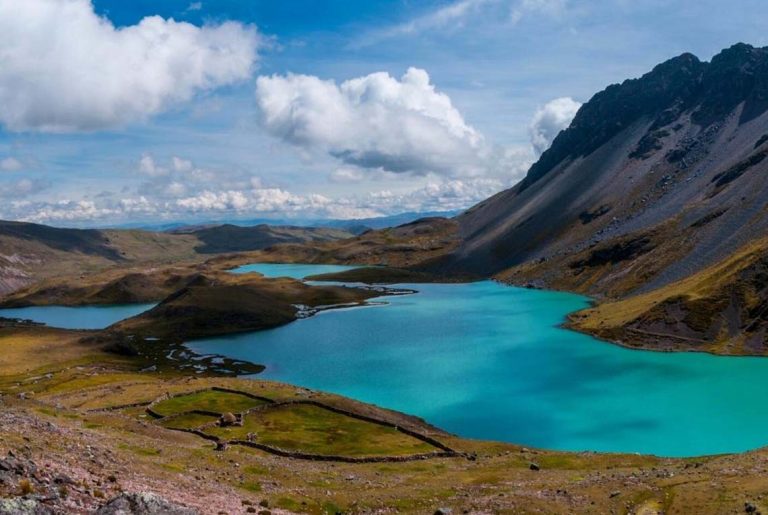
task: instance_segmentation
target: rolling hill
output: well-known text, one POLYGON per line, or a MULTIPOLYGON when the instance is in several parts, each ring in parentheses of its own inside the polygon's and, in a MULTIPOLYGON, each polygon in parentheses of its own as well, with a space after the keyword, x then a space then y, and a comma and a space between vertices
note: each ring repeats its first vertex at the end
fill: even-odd
POLYGON ((19 222, 0 221, 0 296, 45 279, 91 274, 116 267, 121 269, 140 267, 147 268, 181 262, 198 262, 209 258, 210 254, 258 250, 279 243, 300 243, 326 241, 351 237, 350 233, 340 230, 273 226, 239 227, 227 225, 188 229, 178 233, 153 232, 137 230, 108 230, 55 228, 43 225, 19 222))

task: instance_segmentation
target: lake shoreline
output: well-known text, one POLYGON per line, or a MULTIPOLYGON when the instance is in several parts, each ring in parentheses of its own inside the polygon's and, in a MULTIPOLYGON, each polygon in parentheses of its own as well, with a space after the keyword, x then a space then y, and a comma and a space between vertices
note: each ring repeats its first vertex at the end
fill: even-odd
MULTIPOLYGON (((328 311, 329 319, 320 324, 315 316, 298 324, 291 324, 272 331, 239 335, 235 337, 214 338, 194 341, 191 348, 199 352, 214 352, 241 359, 265 364, 267 368, 261 377, 330 391, 401 411, 417 414, 452 432, 473 438, 489 439, 508 442, 524 442, 535 447, 554 448, 568 450, 591 449, 600 452, 639 452, 646 454, 689 457, 747 451, 765 445, 764 439, 736 449, 727 447, 728 443, 712 445, 688 442, 694 451, 676 450, 670 447, 671 441, 665 444, 668 450, 654 449, 648 430, 639 431, 637 435, 643 442, 633 447, 634 429, 621 437, 628 442, 612 447, 605 444, 592 445, 574 432, 568 438, 576 437, 575 443, 565 445, 548 443, 538 438, 500 434, 484 430, 480 432, 463 430, 443 414, 434 415, 428 405, 421 407, 402 401, 413 395, 407 392, 418 388, 394 387, 380 370, 395 370, 400 377, 404 368, 417 367, 419 372, 401 380, 407 384, 422 384, 424 377, 432 377, 430 390, 445 388, 461 398, 463 390, 452 390, 441 378, 438 357, 443 352, 454 348, 450 334, 445 332, 456 323, 463 330, 480 331, 476 337, 472 331, 463 337, 474 345, 454 347, 461 357, 461 382, 477 383, 472 362, 473 350, 496 343, 486 338, 510 338, 515 341, 528 333, 533 340, 522 347, 510 346, 510 351, 523 357, 525 362, 509 362, 512 367, 508 373, 513 374, 512 370, 524 371, 530 379, 521 380, 520 386, 537 393, 533 397, 555 395, 546 381, 550 373, 536 374, 537 363, 553 352, 557 354, 576 352, 577 361, 587 368, 574 379, 575 383, 602 385, 608 380, 600 364, 603 360, 629 362, 621 365, 607 366, 606 372, 624 368, 628 371, 627 380, 631 380, 630 370, 640 370, 643 375, 670 367, 683 367, 683 376, 692 373, 700 366, 686 358, 705 354, 656 352, 623 354, 615 351, 644 350, 614 344, 574 330, 566 326, 568 316, 590 305, 594 300, 570 293, 527 289, 491 281, 458 284, 426 283, 402 286, 419 290, 418 294, 407 297, 405 303, 398 301, 396 297, 384 308, 365 315, 359 309, 328 311), (537 317, 538 309, 544 309, 545 313, 562 301, 574 303, 572 308, 562 310, 561 317, 556 314, 561 308, 547 315, 544 328, 537 322, 528 329, 521 327, 522 333, 515 330, 516 323, 510 314, 518 313, 525 317, 537 317), (411 359, 404 358, 411 352, 409 348, 421 348, 420 338, 430 338, 428 329, 420 326, 432 327, 442 343, 439 347, 421 351, 411 359), (349 377, 351 369, 361 371, 344 380, 345 385, 359 385, 355 387, 343 387, 330 371, 327 375, 317 376, 316 367, 331 366, 335 374, 349 377), (498 315, 505 321, 500 334, 507 336, 493 336, 495 326, 487 324, 485 317, 498 315), (355 354, 354 349, 364 349, 376 366, 363 360, 348 362, 355 354), (544 348, 528 347, 538 341, 555 343, 557 351, 548 350, 549 343, 544 348), (403 351, 385 350, 393 345, 392 341, 403 340, 403 351), (370 380, 378 383, 377 389, 371 390, 364 386, 370 380), (392 393, 382 397, 380 392, 393 388, 392 393), (333 364, 338 360, 346 365, 342 369, 333 364), (318 342, 323 341, 323 351, 318 354, 318 342), (308 361, 301 357, 308 354, 316 357, 308 361), (462 313, 463 307, 467 305, 466 322, 462 313), (544 302, 541 308, 534 307, 536 302, 544 302), (670 363, 664 356, 675 357, 670 363), (392 336, 384 342, 384 334, 392 336), (302 342, 306 335, 308 339, 306 345, 302 342), (596 365, 598 370, 589 372, 596 365)), ((590 412, 605 404, 598 400, 582 401, 597 404, 585 411, 576 397, 566 387, 564 398, 570 405, 547 407, 550 401, 545 401, 537 410, 552 411, 554 420, 569 413, 590 412)), ((707 362, 701 366, 723 371, 742 367, 733 363, 724 367, 720 361, 707 362)), ((628 383, 618 387, 623 395, 636 396, 642 391, 628 383)), ((665 426, 669 425, 669 418, 659 413, 652 419, 665 426)), ((508 423, 487 421, 486 427, 509 427, 508 423)), ((589 419, 617 419, 616 415, 607 416, 589 415, 589 419)), ((586 423, 577 420, 577 426, 568 421, 564 427, 571 427, 570 431, 577 431, 578 424, 586 423)), ((745 366, 752 370, 761 366, 747 361, 745 366)), ((692 414, 698 417, 704 413, 692 407, 692 414)), ((674 383, 668 381, 667 389, 673 394, 674 383)), ((492 389, 488 392, 489 400, 497 398, 492 389)), ((631 400, 629 404, 644 405, 638 400, 631 400)), ((430 403, 435 406, 441 406, 439 399, 430 403)), ((701 391, 707 392, 711 387, 706 385, 701 391)), ((488 408, 485 417, 496 408, 488 408)), ((664 443, 669 437, 659 438, 664 443)), ((278 265, 270 264, 274 270, 278 265)), ((705 355, 714 358, 721 356, 705 355)))
MULTIPOLYGON (((135 353, 144 357, 150 367, 159 363, 161 367, 180 367, 195 374, 250 375, 264 373, 264 367, 271 365, 268 361, 257 357, 230 354, 219 347, 211 351, 199 352, 193 351, 197 344, 212 339, 218 340, 258 338, 259 330, 250 327, 234 330, 231 326, 220 332, 213 332, 186 338, 169 338, 155 335, 150 327, 137 333, 128 326, 115 333, 113 327, 102 335, 102 341, 112 339, 112 348, 119 353, 135 353)), ((405 295, 420 297, 421 291, 415 288, 431 289, 451 286, 446 291, 457 291, 463 288, 483 288, 484 282, 462 283, 451 283, 425 282, 420 285, 406 284, 401 287, 353 284, 341 286, 335 285, 326 286, 342 291, 365 290, 367 298, 360 301, 323 304, 313 306, 293 305, 295 315, 281 323, 264 328, 279 330, 297 319, 311 321, 316 314, 349 311, 354 311, 359 307, 371 306, 377 304, 372 300, 405 295)), ((572 294, 565 292, 521 288, 511 284, 486 281, 491 284, 497 284, 504 290, 511 287, 511 300, 529 290, 537 298, 556 298, 555 294, 562 293, 568 295, 572 294)), ((584 334, 569 325, 571 316, 584 308, 577 306, 572 309, 564 312, 562 318, 552 319, 549 323, 556 329, 561 329, 564 333, 584 334)), ((374 398, 354 395, 354 393, 325 388, 381 405, 392 406, 401 411, 419 413, 406 405, 393 404, 389 401, 380 402, 374 398)), ((457 432, 477 438, 498 439, 509 442, 525 442, 535 446, 547 446, 544 443, 512 437, 500 437, 491 435, 457 432)), ((685 354, 663 350, 638 348, 613 342, 586 334, 602 345, 608 343, 613 347, 630 350, 653 350, 663 354, 685 354)), ((437 316, 439 320, 455 316, 455 306, 445 311, 439 302, 430 308, 431 316, 437 316)), ((279 279, 246 273, 244 274, 230 274, 244 281, 280 281, 279 279)), ((483 306, 483 311, 490 312, 504 307, 504 304, 497 304, 508 295, 499 290, 499 294, 504 296, 491 301, 493 308, 483 306)), ((575 301, 590 304, 595 301, 579 295, 572 295, 575 301)), ((311 383, 306 383, 300 377, 287 380, 297 384, 307 384, 314 387, 311 383)), ((593 446, 581 447, 563 447, 567 449, 598 448, 593 446)), ((291 267, 316 267, 316 265, 300 265, 292 264, 291 267)), ((287 284, 294 284, 296 279, 284 278, 287 284)), ((430 419, 439 425, 446 426, 438 419, 430 419)), ((281 265, 272 264, 268 266, 279 270, 281 265)), ((699 456, 703 453, 686 454, 686 456, 699 456)), ((423 301, 415 298, 414 302, 418 305, 423 301)), ((460 295, 461 302, 468 301, 460 295)), ((362 371, 371 367, 361 366, 362 371)), ((404 325, 403 330, 410 333, 408 329, 404 325)), ((667 457, 677 454, 666 453, 667 457)), ((525 310, 525 300, 521 306, 525 310)), ((333 273, 330 277, 338 279, 333 273)), ((306 287, 314 287, 306 283, 306 287)), ((616 452, 624 452, 623 448, 616 452)), ((209 286, 204 286, 208 292, 209 286)), ((418 318, 418 313, 412 315, 418 318)), ((327 330, 321 334, 328 334, 327 330)), ((266 266, 261 264, 253 266, 266 266)))
MULTIPOLYGON (((130 469, 131 486, 145 489, 153 486, 160 494, 203 509, 242 499, 256 506, 262 501, 294 511, 323 510, 314 499, 328 499, 326 491, 333 490, 335 506, 352 511, 364 505, 375 511, 395 506, 420 512, 436 510, 435 500, 458 511, 514 511, 524 506, 550 512, 604 512, 655 508, 668 501, 670 477, 686 486, 675 489, 674 502, 693 507, 724 492, 739 499, 756 497, 763 489, 762 476, 754 472, 766 458, 766 449, 679 459, 619 452, 559 451, 540 446, 458 437, 433 420, 403 414, 414 411, 383 409, 389 404, 354 401, 365 396, 341 396, 323 392, 330 390, 296 386, 300 382, 265 380, 263 373, 253 379, 221 377, 221 363, 213 362, 210 371, 199 374, 175 366, 147 368, 145 359, 105 352, 105 341, 82 342, 82 337, 98 334, 36 327, 0 328, 0 336, 6 349, 28 348, 38 368, 19 373, 26 358, 14 359, 14 370, 0 359, 0 390, 5 408, 0 430, 5 448, 28 457, 31 463, 47 463, 51 470, 68 473, 71 462, 83 459, 79 450, 87 447, 101 459, 89 468, 87 480, 109 496, 114 496, 111 477, 130 469), (378 420, 388 420, 432 436, 460 453, 462 457, 432 458, 428 461, 380 463, 313 462, 292 457, 317 455, 317 447, 286 453, 286 457, 240 451, 237 446, 219 451, 195 435, 163 428, 163 422, 141 417, 145 406, 167 395, 190 394, 213 388, 251 392, 259 398, 330 402, 344 410, 378 420), (714 491, 699 479, 703 472, 718 476, 720 488, 714 491), (57 352, 40 351, 54 341, 57 352), (296 489, 301 488, 302 496, 296 501, 296 489), (433 467, 440 467, 441 475, 435 476, 433 467), (13 425, 3 424, 11 416, 13 425)), ((465 285, 420 285, 417 295, 392 296, 389 305, 379 310, 337 308, 318 312, 324 315, 253 334, 266 334, 366 312, 386 316, 403 304, 412 306, 414 299, 434 294, 434 289, 459 292, 470 287, 476 299, 488 282, 465 285)), ((506 287, 496 290, 495 302, 472 315, 479 323, 507 297, 506 287)), ((451 323, 457 322, 450 306, 438 302, 429 313, 451 323)), ((537 292, 534 297, 549 302, 558 297, 548 292, 537 292)), ((462 353, 471 360, 472 347, 463 345, 462 353)), ((465 418, 482 413, 481 409, 464 411, 465 418)), ((518 300, 530 298, 514 287, 518 300)), ((415 311, 409 311, 410 318, 425 319, 415 311)), ((191 353, 178 358, 192 364, 191 353)), ((420 367, 419 374, 428 374, 431 367, 420 367)), ((387 323, 393 327, 407 331, 402 324, 387 323)), ((368 327, 375 335, 380 328, 374 324, 368 327)), ((365 367, 369 375, 380 367, 365 367)), ((121 477, 114 488, 126 486, 121 477)), ((351 425, 338 427, 344 435, 351 425)), ((299 427, 290 417, 288 427, 299 427)), ((86 502, 99 503, 99 499, 92 497, 86 502)), ((540 376, 545 368, 534 366, 540 376)), ((599 342, 600 347, 616 347, 599 342)))

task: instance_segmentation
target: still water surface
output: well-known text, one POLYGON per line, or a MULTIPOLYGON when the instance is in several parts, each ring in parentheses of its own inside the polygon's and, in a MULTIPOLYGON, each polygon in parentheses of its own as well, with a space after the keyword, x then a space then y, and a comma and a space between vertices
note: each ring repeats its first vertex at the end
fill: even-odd
MULTIPOLYGON (((384 298, 385 306, 328 311, 273 330, 195 341, 189 345, 195 352, 220 354, 267 365, 262 377, 334 392, 419 416, 440 427, 466 437, 500 440, 555 449, 653 453, 668 456, 687 456, 748 450, 768 444, 768 359, 628 350, 558 327, 568 313, 586 307, 589 299, 571 294, 506 287, 487 281, 469 284, 403 285, 418 290, 419 294, 384 298)), ((0 316, 30 318, 54 326, 72 328, 100 328, 148 309, 151 305, 68 308, 49 307, 0 310, 0 316)), ((344 269, 325 265, 260 265, 243 266, 235 272, 259 271, 266 275, 298 277, 344 269)))
POLYGON ((55 306, 27 307, 23 308, 0 309, 0 317, 9 318, 18 318, 27 319, 46 324, 50 326, 68 329, 102 329, 124 319, 132 317, 152 308, 155 304, 132 304, 130 305, 86 306, 75 307, 55 306))
MULTIPOLYGON (((768 444, 768 358, 722 357, 691 353, 662 353, 628 350, 558 327, 568 313, 586 307, 589 299, 571 294, 506 287, 488 281, 469 284, 406 285, 420 292, 414 295, 386 298, 387 306, 331 311, 272 330, 193 342, 190 346, 199 352, 218 353, 267 365, 263 377, 326 390, 423 417, 431 423, 462 436, 498 440, 556 449, 654 453, 667 456, 687 456, 748 450, 768 444)), ((309 265, 250 265, 247 270, 300 277, 330 270, 309 265)))

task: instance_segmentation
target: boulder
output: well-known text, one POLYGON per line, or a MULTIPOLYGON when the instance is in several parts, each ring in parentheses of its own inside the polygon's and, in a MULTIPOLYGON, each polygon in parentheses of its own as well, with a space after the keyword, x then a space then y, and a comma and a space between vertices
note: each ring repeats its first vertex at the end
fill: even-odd
POLYGON ((238 418, 234 414, 230 413, 225 413, 219 418, 219 423, 221 427, 228 427, 236 425, 238 422, 238 418))
POLYGON ((41 504, 37 501, 32 499, 16 498, 4 498, 0 500, 0 515, 46 515, 54 513, 52 509, 41 504))

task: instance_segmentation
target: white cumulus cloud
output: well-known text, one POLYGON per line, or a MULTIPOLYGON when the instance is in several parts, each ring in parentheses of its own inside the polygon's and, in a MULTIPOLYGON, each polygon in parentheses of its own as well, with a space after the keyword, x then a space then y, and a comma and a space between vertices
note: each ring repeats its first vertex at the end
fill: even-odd
MULTIPOLYGON (((275 187, 265 187, 254 179, 240 189, 210 187, 194 191, 188 185, 177 185, 187 194, 170 196, 156 188, 149 194, 104 194, 91 197, 65 199, 54 201, 19 199, 31 195, 46 185, 23 182, 0 186, 0 197, 15 200, 0 204, 0 217, 44 223, 86 224, 148 220, 195 220, 260 217, 286 219, 354 219, 396 214, 408 211, 419 212, 457 210, 466 208, 509 186, 509 183, 496 179, 474 178, 465 180, 436 178, 419 187, 404 191, 380 190, 358 195, 330 197, 319 193, 298 193, 275 187)), ((171 182, 166 187, 173 188, 178 184, 171 182)))
POLYGON ((569 126, 582 104, 569 97, 565 97, 552 100, 536 111, 529 128, 530 140, 533 147, 538 156, 548 149, 552 142, 559 133, 561 131, 569 126))
POLYGON ((256 96, 264 127, 274 136, 306 150, 321 149, 348 165, 360 168, 421 175, 433 173, 445 176, 470 176, 487 172, 488 149, 481 134, 467 123, 446 94, 436 90, 426 71, 411 67, 399 80, 386 73, 375 73, 340 83, 308 75, 264 76, 257 80, 256 96))
POLYGON ((167 169, 157 164, 152 156, 148 154, 144 154, 140 159, 138 164, 138 168, 139 172, 148 176, 153 177, 158 177, 167 175, 168 171, 167 169))
POLYGON ((386 190, 372 193, 360 201, 382 213, 393 214, 410 211, 416 212, 461 210, 469 207, 487 198, 510 185, 498 179, 478 178, 463 180, 455 179, 430 181, 422 187, 403 193, 396 193, 386 190))
POLYGON ((174 156, 172 160, 174 170, 178 172, 186 172, 190 171, 194 168, 192 162, 188 160, 174 156))
POLYGON ((253 71, 262 38, 254 27, 232 22, 201 27, 156 16, 146 17, 135 25, 117 28, 108 19, 98 16, 89 0, 0 0, 0 124, 13 131, 37 130, 54 132, 103 129, 157 114, 180 102, 188 101, 197 93, 250 78, 253 71))

